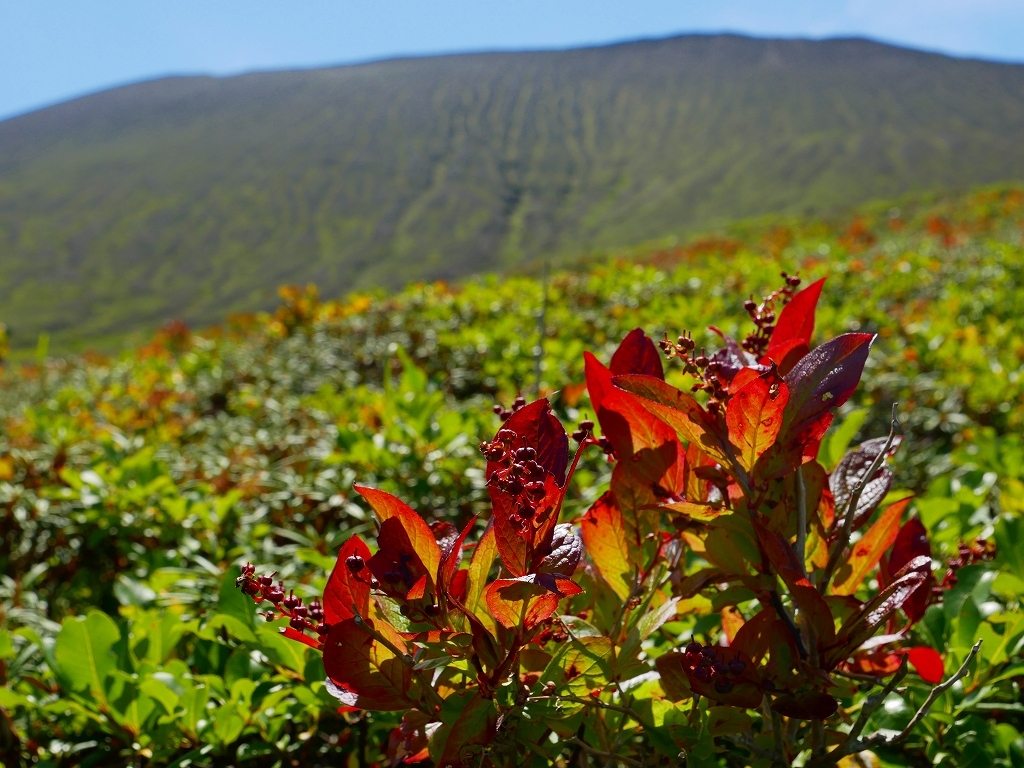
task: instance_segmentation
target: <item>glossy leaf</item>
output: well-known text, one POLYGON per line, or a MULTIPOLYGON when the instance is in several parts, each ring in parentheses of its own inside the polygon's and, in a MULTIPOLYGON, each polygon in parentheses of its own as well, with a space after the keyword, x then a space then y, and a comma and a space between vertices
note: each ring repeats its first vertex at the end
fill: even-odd
POLYGON ((780 380, 773 369, 740 388, 729 400, 726 410, 729 440, 736 449, 737 459, 742 469, 749 472, 765 452, 774 444, 783 424, 783 411, 789 399, 787 384, 780 380))
POLYGON ((906 653, 910 664, 924 681, 933 685, 941 683, 944 676, 944 663, 941 656, 935 649, 924 646, 909 648, 906 653))
MULTIPOLYGON (((901 528, 894 542, 882 575, 882 581, 888 584, 890 572, 897 572, 903 568, 912 560, 918 557, 932 558, 931 548, 926 531, 919 518, 915 517, 907 521, 901 528)), ((903 605, 903 609, 912 624, 922 619, 931 600, 935 578, 929 569, 926 580, 920 585, 903 605)))
POLYGON ((459 535, 442 552, 437 573, 436 582, 439 594, 447 597, 450 587, 461 562, 463 546, 469 533, 475 525, 477 518, 473 517, 467 524, 459 535))
MULTIPOLYGON (((868 471, 885 444, 888 438, 876 438, 867 441, 845 455, 838 463, 829 480, 837 514, 833 524, 834 528, 842 527, 844 517, 852 495, 865 479, 868 471)), ((853 530, 858 530, 870 516, 889 491, 894 476, 884 461, 873 477, 868 480, 860 495, 854 515, 853 530)), ((892 456, 900 445, 900 439, 896 437, 888 455, 892 456)))
POLYGON ((663 379, 664 377, 661 355, 652 340, 639 328, 633 328, 622 341, 611 359, 609 367, 612 375, 641 374, 663 379))
MULTIPOLYGON (((353 705, 363 709, 383 711, 410 709, 415 703, 408 695, 413 682, 410 668, 390 650, 357 625, 354 619, 347 619, 333 626, 328 634, 324 644, 323 663, 327 676, 336 686, 354 695, 353 705)), ((403 649, 404 641, 394 632, 389 639, 399 650, 403 649)), ((388 630, 384 622, 377 625, 366 619, 367 626, 382 632, 388 630)))
MULTIPOLYGON (((376 489, 357 485, 353 486, 370 504, 381 520, 383 532, 384 524, 393 518, 399 522, 409 546, 419 559, 431 578, 436 574, 440 559, 440 551, 433 532, 421 516, 392 494, 376 489)), ((388 529, 397 532, 398 528, 393 523, 388 529)))
POLYGON ((852 545, 846 560, 836 572, 831 591, 837 595, 853 595, 866 576, 872 571, 896 539, 900 529, 900 519, 913 497, 909 497, 892 504, 882 512, 876 521, 856 543, 852 545))
POLYGON ((679 439, 699 446, 703 452, 719 463, 730 464, 728 438, 724 426, 702 408, 692 396, 654 377, 637 375, 613 377, 613 384, 619 388, 643 398, 643 405, 675 431, 679 439))
POLYGON ((575 582, 565 577, 549 575, 547 578, 531 575, 513 579, 499 579, 491 583, 485 590, 485 599, 491 616, 506 628, 512 629, 521 626, 528 630, 553 615, 561 598, 579 594, 582 590, 575 582))
POLYGON ((624 600, 632 590, 634 567, 630 561, 626 530, 621 513, 610 492, 605 492, 588 510, 582 519, 580 525, 581 534, 587 552, 605 581, 609 585, 619 598, 624 600))
POLYGON ((789 401, 786 411, 786 427, 788 435, 796 436, 811 426, 825 413, 843 405, 854 391, 860 379, 874 336, 870 334, 851 333, 839 336, 817 347, 800 360, 784 378, 789 390, 789 401))
POLYGON ((825 281, 824 277, 794 295, 779 313, 767 350, 767 355, 781 365, 782 361, 773 356, 784 347, 794 348, 792 342, 797 342, 809 347, 811 342, 814 329, 816 308, 825 281))
POLYGON ((357 573, 353 573, 347 565, 348 557, 359 557, 365 562, 369 561, 371 556, 368 546, 357 536, 352 536, 341 547, 337 561, 325 587, 322 601, 325 621, 331 625, 354 616, 353 604, 361 617, 368 617, 370 592, 369 569, 365 566, 357 573))

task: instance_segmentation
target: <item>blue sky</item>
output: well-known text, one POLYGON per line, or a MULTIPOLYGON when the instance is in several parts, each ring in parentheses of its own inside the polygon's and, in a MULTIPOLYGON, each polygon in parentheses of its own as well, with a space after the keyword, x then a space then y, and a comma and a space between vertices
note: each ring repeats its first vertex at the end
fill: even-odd
POLYGON ((322 0, 85 0, 0 0, 0 118, 111 86, 167 74, 198 73, 229 74, 247 70, 330 65, 400 55, 475 50, 564 47, 698 31, 732 31, 764 36, 823 36, 856 35, 960 55, 1024 62, 1024 2, 1020 0, 589 0, 377 0, 368 1, 322 0))

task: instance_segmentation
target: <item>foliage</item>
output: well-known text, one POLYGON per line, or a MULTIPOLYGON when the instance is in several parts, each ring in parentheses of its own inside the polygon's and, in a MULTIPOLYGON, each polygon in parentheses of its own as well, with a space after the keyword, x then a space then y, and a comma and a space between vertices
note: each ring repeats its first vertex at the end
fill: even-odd
MULTIPOLYGON (((370 763, 383 760, 397 713, 338 712, 314 650, 282 638, 244 602, 233 584, 247 560, 276 571, 307 602, 322 597, 340 545, 352 535, 374 538, 373 519, 353 485, 357 481, 401 497, 423 517, 464 526, 475 515, 487 517, 492 503, 476 445, 495 433, 490 407, 533 389, 541 284, 526 277, 448 285, 415 286, 391 297, 356 296, 325 303, 305 289, 288 290, 276 314, 235 318, 225 327, 198 333, 174 323, 147 344, 120 354, 9 365, 0 388, 0 499, 1 504, 0 748, 45 764, 193 761, 194 765, 370 763), (81 646, 82 628, 103 659, 90 682, 64 649, 81 646)), ((749 321, 741 300, 775 282, 783 269, 812 280, 829 275, 815 315, 820 336, 876 332, 863 381, 822 441, 817 462, 831 472, 850 446, 889 432, 889 403, 899 400, 902 438, 891 491, 863 532, 912 492, 901 516, 923 521, 936 561, 957 560, 956 584, 914 624, 907 646, 942 649, 949 674, 977 638, 985 640, 967 678, 940 697, 914 734, 896 750, 875 749, 885 764, 1020 764, 1019 638, 1024 569, 1015 555, 1022 547, 1021 348, 1021 193, 994 189, 951 200, 864 209, 853 222, 798 222, 737 229, 731 239, 713 239, 557 274, 551 278, 540 390, 562 422, 577 422, 596 411, 586 387, 585 349, 608 365, 617 342, 640 324, 656 338, 689 327, 697 347, 720 348, 718 335, 700 330, 715 316, 724 333, 740 337, 749 321), (970 546, 980 537, 995 544, 995 558, 970 546)), ((735 616, 696 606, 673 617, 639 646, 646 662, 680 641, 713 644, 735 616)), ((611 465, 593 445, 584 453, 563 501, 563 522, 581 519, 612 481, 611 465)), ((902 728, 928 688, 912 673, 873 715, 865 733, 902 728)), ((610 600, 622 599, 591 564, 575 580, 610 600)), ((666 699, 654 699, 647 722, 665 725, 666 699)), ((675 363, 665 369, 669 385, 690 386, 675 363)), ((862 600, 875 590, 870 572, 850 597, 862 600)), ((858 693, 839 710, 856 714, 865 699, 858 693)), ((649 750, 671 760, 666 742, 649 750)), ((746 619, 757 603, 739 603, 746 619)), ((700 565, 691 549, 685 567, 700 565)), ((934 571, 940 584, 949 566, 934 571)))
MULTIPOLYGON (((481 443, 493 511, 466 569, 460 567, 476 517, 460 532, 448 522, 427 522, 392 494, 357 485, 379 520, 375 553, 356 535, 343 544, 321 600, 305 603, 246 564, 238 583, 244 593, 274 605, 265 618, 288 617, 285 636, 322 651, 329 691, 351 710, 404 711, 393 758, 444 766, 573 764, 581 754, 632 766, 685 758, 687 764, 788 765, 800 754, 807 766, 833 765, 847 755, 901 744, 938 696, 962 678, 977 652, 943 640, 938 647, 910 644, 913 628, 931 605, 946 604, 932 574, 931 547, 918 517, 900 523, 911 498, 900 498, 879 511, 893 480, 885 461, 897 449, 895 414, 889 438, 866 442, 844 454, 830 473, 816 459, 822 437, 858 383, 874 336, 852 332, 810 348, 821 281, 794 295, 799 278, 786 278, 786 286, 760 302, 745 304, 758 329, 739 343, 728 337, 714 355, 697 352, 689 334, 661 345, 707 395, 704 403, 667 383, 655 345, 638 328, 627 336, 606 367, 587 353, 587 386, 603 435, 595 439, 593 421, 583 421, 573 436, 579 447, 570 459, 569 439, 546 399, 517 402, 492 440, 481 443), (576 523, 559 523, 566 491, 584 450, 601 447, 613 463, 610 487, 576 523), (884 699, 906 675, 906 659, 925 682, 937 685, 912 721, 892 736, 863 732, 884 699), (692 615, 689 643, 663 626, 692 615), (863 698, 868 689, 898 670, 878 697, 863 698), (944 683, 944 663, 961 667, 944 683)), ((980 545, 942 583, 958 598, 967 569, 992 551, 980 545)))
POLYGON ((761 40, 728 35, 697 35, 569 51, 480 54, 382 62, 334 69, 248 74, 232 78, 177 77, 126 86, 0 122, 0 308, 18 349, 30 350, 44 331, 61 352, 91 344, 115 345, 128 330, 151 330, 174 316, 199 327, 222 322, 226 312, 271 307, 278 283, 316 281, 327 295, 510 269, 541 256, 570 257, 674 237, 754 216, 835 212, 870 200, 1024 179, 1023 66, 944 57, 860 40, 761 40))

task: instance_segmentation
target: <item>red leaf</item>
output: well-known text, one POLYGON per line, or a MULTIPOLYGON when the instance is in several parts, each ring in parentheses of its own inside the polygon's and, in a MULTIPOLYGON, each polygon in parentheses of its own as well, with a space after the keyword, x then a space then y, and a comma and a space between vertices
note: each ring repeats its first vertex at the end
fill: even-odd
MULTIPOLYGON (((920 520, 915 517, 907 521, 899 531, 889 556, 885 575, 888 582, 888 572, 897 572, 913 559, 922 556, 931 559, 931 550, 926 531, 920 520)), ((929 570, 927 579, 910 597, 904 605, 903 609, 911 623, 915 623, 923 617, 932 595, 932 588, 935 582, 934 577, 929 570)))
POLYGON ((897 537, 901 516, 913 497, 908 497, 889 506, 866 532, 851 548, 846 560, 837 571, 831 592, 837 595, 853 595, 867 574, 877 565, 885 551, 890 547, 897 537))
POLYGON ((795 436, 811 425, 823 414, 841 406, 855 390, 859 382, 874 335, 852 333, 842 335, 824 343, 803 357, 785 377, 790 393, 789 403, 786 410, 786 425, 787 435, 795 436))
MULTIPOLYGON (((443 743, 436 765, 441 766, 458 766, 476 764, 476 760, 464 760, 464 753, 469 748, 474 748, 479 754, 483 754, 483 748, 493 740, 496 734, 498 713, 494 701, 477 693, 471 697, 450 727, 443 725, 434 736, 434 744, 443 743)), ((449 706, 449 700, 444 703, 449 706)))
POLYGON ((537 452, 536 460, 544 469, 545 497, 535 501, 535 513, 523 526, 515 519, 523 499, 521 494, 513 495, 503 490, 494 477, 495 473, 508 471, 508 467, 495 462, 488 462, 486 473, 493 509, 492 519, 495 532, 495 542, 504 565, 515 576, 522 576, 531 571, 534 564, 550 552, 550 539, 557 519, 568 460, 568 438, 560 422, 553 415, 547 400, 538 400, 517 411, 498 432, 512 433, 504 443, 511 450, 529 446, 537 452))
POLYGON ((285 637, 291 640, 302 643, 314 649, 318 649, 319 645, 317 641, 289 626, 281 629, 281 634, 285 637))
POLYGON ((728 402, 726 412, 729 440, 737 449, 737 458, 742 469, 748 472, 753 468, 759 458, 774 444, 783 424, 783 411, 789 398, 788 387, 773 369, 751 381, 736 392, 728 402))
MULTIPOLYGON (((418 549, 411 540, 401 518, 393 517, 383 521, 378 538, 378 551, 368 561, 369 569, 386 593, 405 599, 417 599, 425 594, 427 579, 432 580, 438 568, 431 570, 421 558, 418 549)), ((436 552, 436 544, 431 536, 429 540, 436 552)), ((423 527, 429 534, 429 528, 423 527)))
MULTIPOLYGON (((569 460, 568 436, 559 420, 553 414, 547 399, 540 399, 529 404, 513 414, 503 425, 502 429, 515 433, 519 439, 516 447, 533 447, 537 453, 536 461, 542 465, 554 478, 560 488, 564 483, 569 460)), ((486 472, 488 479, 496 467, 489 462, 486 472)))
POLYGON ((354 604, 361 617, 368 617, 370 591, 369 578, 365 567, 357 573, 353 573, 347 565, 347 559, 354 556, 361 557, 365 564, 371 557, 368 547, 358 536, 352 536, 341 547, 338 558, 323 593, 324 620, 330 625, 354 616, 352 608, 354 604))
POLYGON ((743 625, 737 632, 730 645, 748 656, 756 666, 769 651, 773 623, 778 617, 772 608, 764 608, 743 625))
POLYGON ((742 664, 742 672, 735 673, 730 669, 725 675, 725 686, 720 679, 703 679, 697 670, 704 665, 700 660, 702 654, 677 654, 683 657, 679 662, 686 673, 691 691, 722 704, 751 709, 759 707, 764 696, 760 688, 760 677, 751 659, 735 647, 718 647, 710 647, 710 652, 716 661, 723 663, 727 670, 734 661, 742 664))
POLYGON ((441 556, 436 578, 436 582, 438 589, 438 595, 448 598, 449 588, 452 583, 461 561, 464 542, 468 534, 476 523, 477 519, 475 515, 467 524, 459 536, 447 546, 441 556))
MULTIPOLYGON (((325 639, 323 661, 326 674, 334 684, 356 695, 355 705, 363 709, 382 711, 405 710, 415 707, 415 701, 408 695, 412 684, 411 670, 389 650, 356 624, 354 619, 347 619, 333 626, 325 639)), ((404 650, 404 640, 394 632, 388 639, 400 650, 404 650)), ((383 623, 379 628, 367 619, 369 627, 388 632, 383 623)))
POLYGON ((822 278, 796 294, 782 310, 779 315, 767 349, 767 354, 778 363, 782 361, 772 353, 777 353, 782 346, 794 341, 810 346, 814 328, 816 308, 825 279, 822 278))
POLYGON ((835 635, 834 619, 828 604, 803 574, 800 564, 788 543, 757 520, 753 520, 752 524, 763 549, 775 570, 786 584, 796 605, 814 628, 820 645, 827 645, 833 642, 835 635))
POLYGON ((611 492, 607 492, 590 507, 581 522, 581 533, 587 551, 601 575, 619 598, 625 600, 631 592, 633 567, 630 562, 624 523, 621 512, 615 504, 611 492))
POLYGON ((772 709, 785 717, 801 720, 825 720, 838 710, 838 701, 830 695, 825 693, 812 691, 800 694, 785 694, 778 697, 772 702, 772 709))
POLYGON ((705 411, 690 394, 681 391, 654 377, 639 375, 616 376, 613 380, 614 385, 643 399, 643 405, 675 431, 679 439, 698 446, 711 458, 720 464, 729 464, 728 438, 723 424, 705 411))
POLYGON ((902 607, 917 588, 928 579, 931 569, 931 560, 925 557, 918 557, 910 561, 896 576, 892 583, 884 588, 858 612, 850 616, 843 624, 832 647, 823 659, 824 666, 830 669, 843 660, 873 634, 877 628, 894 612, 902 607))
POLYGON ((942 682, 944 674, 944 663, 941 656, 935 649, 924 646, 909 648, 907 655, 910 663, 925 682, 935 685, 942 682))
POLYGON ((585 375, 589 397, 596 414, 602 406, 605 396, 613 390, 612 377, 610 370, 606 367, 589 351, 584 352, 585 375))
POLYGON ((655 665, 661 677, 661 686, 669 700, 676 702, 686 699, 692 698, 688 677, 684 666, 685 662, 685 654, 681 652, 669 652, 658 657, 655 661, 655 665))
POLYGON ((552 615, 563 597, 579 594, 582 590, 576 583, 565 577, 549 574, 546 579, 541 576, 532 575, 513 579, 499 579, 491 583, 485 591, 485 599, 492 616, 506 628, 513 629, 521 625, 526 629, 532 628, 552 615))
POLYGON ((612 375, 637 374, 642 374, 664 379, 664 375, 661 357, 655 345, 640 328, 635 328, 625 337, 612 357, 609 365, 612 375))
MULTIPOLYGON (((384 491, 364 486, 354 485, 355 490, 365 498, 381 520, 383 533, 384 525, 391 519, 397 519, 411 548, 415 553, 432 579, 436 573, 440 559, 440 552, 434 534, 423 518, 398 498, 384 491)), ((378 537, 378 544, 382 543, 378 537)))

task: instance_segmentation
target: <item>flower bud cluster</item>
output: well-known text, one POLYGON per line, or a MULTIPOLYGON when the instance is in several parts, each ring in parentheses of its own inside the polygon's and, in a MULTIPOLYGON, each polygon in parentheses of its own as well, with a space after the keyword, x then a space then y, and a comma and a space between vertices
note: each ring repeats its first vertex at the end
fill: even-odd
POLYGON ((960 542, 957 556, 947 560, 948 569, 941 584, 941 589, 947 590, 953 588, 958 582, 957 571, 962 567, 992 560, 996 555, 996 546, 994 542, 978 538, 973 545, 969 545, 964 542, 960 542))
POLYGON ((676 356, 682 360, 685 372, 696 378, 697 382, 692 385, 691 392, 706 391, 709 396, 706 406, 709 412, 715 415, 719 415, 728 399, 728 384, 721 377, 723 370, 723 363, 713 356, 709 357, 703 346, 698 355, 695 343, 689 333, 684 331, 674 344, 666 338, 659 342, 660 347, 670 360, 676 356))
MULTIPOLYGON (((313 631, 322 638, 331 628, 324 620, 324 613, 322 603, 316 597, 307 604, 291 590, 286 593, 283 581, 274 582, 274 574, 255 576, 255 568, 250 562, 242 567, 242 574, 236 580, 236 586, 258 603, 266 600, 272 603, 282 616, 289 618, 289 626, 299 632, 313 631)), ((262 613, 267 621, 272 621, 278 616, 274 609, 262 613)))
POLYGON ((791 299, 795 290, 801 283, 801 279, 797 276, 782 272, 781 276, 784 281, 784 287, 763 298, 760 304, 756 303, 752 298, 743 303, 744 308, 756 326, 756 331, 748 335, 741 343, 742 349, 759 358, 766 352, 777 318, 775 311, 775 302, 779 301, 784 305, 791 299))
POLYGON ((513 402, 511 409, 507 409, 500 404, 494 404, 493 409, 494 413, 499 416, 502 422, 506 422, 514 413, 525 407, 526 401, 524 397, 520 395, 513 402))
POLYGON ((484 441, 478 446, 489 462, 498 465, 488 482, 495 485, 505 494, 514 497, 516 508, 511 517, 513 523, 524 535, 528 530, 529 521, 533 519, 546 492, 545 481, 548 472, 537 460, 537 451, 530 446, 514 447, 521 439, 515 432, 502 428, 491 442, 484 441))
POLYGON ((684 648, 686 666, 697 680, 706 684, 713 683, 716 691, 724 694, 732 690, 736 682, 735 678, 741 676, 746 670, 746 664, 743 660, 736 658, 726 661, 721 656, 721 649, 715 646, 705 646, 698 642, 693 641, 684 648))

